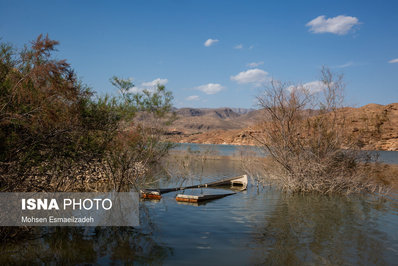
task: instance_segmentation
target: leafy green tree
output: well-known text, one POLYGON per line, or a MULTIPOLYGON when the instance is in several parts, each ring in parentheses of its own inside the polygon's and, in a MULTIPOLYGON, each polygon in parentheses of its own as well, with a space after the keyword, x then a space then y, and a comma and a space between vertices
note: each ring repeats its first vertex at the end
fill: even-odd
MULTIPOLYGON (((47 36, 39 35, 37 39, 20 51, 5 43, 0 44, 0 130, 0 191, 73 190, 91 190, 90 184, 99 183, 88 180, 96 175, 105 184, 115 184, 115 175, 111 174, 119 171, 118 167, 122 167, 121 163, 112 164, 112 171, 109 170, 109 158, 130 154, 129 164, 123 161, 124 167, 143 164, 145 169, 154 164, 167 152, 171 145, 162 141, 162 129, 160 121, 165 121, 172 108, 172 94, 160 85, 153 91, 145 90, 139 93, 132 93, 131 89, 134 85, 132 81, 113 77, 110 82, 121 92, 121 96, 109 96, 99 97, 79 80, 70 65, 64 60, 54 59, 53 54, 58 43, 47 36), (136 114, 144 114, 149 118, 157 118, 156 126, 135 122, 136 114)), ((140 181, 145 180, 147 170, 144 175, 140 175, 140 181)), ((130 177, 128 184, 134 183, 130 177)), ((127 182, 116 182, 121 185, 127 182)))
POLYGON ((154 90, 142 90, 142 92, 133 92, 134 85, 132 80, 119 78, 115 76, 109 81, 117 88, 121 95, 120 97, 115 97, 113 101, 122 119, 117 136, 114 139, 105 159, 109 177, 111 177, 113 188, 118 192, 130 184, 137 188, 145 182, 145 178, 155 167, 173 145, 163 139, 163 125, 173 122, 172 105, 173 95, 165 89, 165 86, 158 84, 154 90))

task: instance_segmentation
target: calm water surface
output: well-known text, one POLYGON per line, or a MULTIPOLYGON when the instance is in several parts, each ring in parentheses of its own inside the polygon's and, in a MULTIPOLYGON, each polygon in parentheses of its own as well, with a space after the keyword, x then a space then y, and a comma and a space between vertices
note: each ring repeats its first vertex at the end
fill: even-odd
MULTIPOLYGON (((253 153, 259 156, 265 156, 266 154, 262 149, 256 146, 239 145, 209 144, 184 143, 183 143, 177 145, 174 150, 186 150, 190 149, 192 151, 205 152, 214 153, 218 155, 225 156, 231 156, 249 152, 253 153)), ((398 164, 398 151, 369 151, 373 154, 378 154, 379 158, 378 159, 382 162, 389 164, 398 164)))
MULTIPOLYGON (((46 235, 18 244, 10 244, 3 246, 0 260, 4 263, 23 263, 32 262, 50 264, 117 264, 134 263, 138 264, 199 265, 255 265, 259 264, 296 265, 342 264, 349 265, 365 264, 394 265, 398 262, 398 201, 394 199, 385 201, 356 196, 348 198, 344 197, 329 197, 313 195, 289 195, 281 193, 271 187, 261 187, 252 181, 246 191, 201 205, 177 203, 174 198, 177 192, 166 193, 161 201, 141 201, 141 226, 137 228, 54 228, 41 229, 46 235)), ((208 160, 195 179, 185 184, 217 180, 242 174, 238 160, 208 160)), ((201 189, 184 193, 214 193, 231 192, 225 189, 201 189)), ((176 180, 163 180, 153 186, 169 187, 177 184, 176 180)))

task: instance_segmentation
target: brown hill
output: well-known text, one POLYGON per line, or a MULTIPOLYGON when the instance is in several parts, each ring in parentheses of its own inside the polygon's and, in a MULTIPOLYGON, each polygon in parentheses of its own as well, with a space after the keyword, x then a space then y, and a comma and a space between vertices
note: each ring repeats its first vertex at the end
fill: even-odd
POLYGON ((236 111, 230 108, 204 109, 206 108, 182 108, 176 110, 177 120, 170 126, 169 131, 178 132, 185 135, 202 133, 214 130, 226 130, 241 129, 251 125, 250 121, 241 120, 242 117, 248 116, 252 113, 251 109, 248 113, 244 111, 248 109, 240 109, 236 111))
MULTIPOLYGON (((256 124, 264 119, 264 115, 262 110, 255 110, 243 113, 234 112, 231 108, 209 109, 201 109, 185 108, 177 111, 178 119, 170 129, 169 139, 175 142, 184 142, 216 144, 255 145, 254 140, 249 137, 249 133, 257 135, 256 124)), ((363 149, 372 150, 391 150, 398 151, 398 102, 387 105, 370 104, 359 108, 344 108, 340 110, 342 119, 348 122, 346 128, 347 132, 352 132, 359 135, 363 149)))

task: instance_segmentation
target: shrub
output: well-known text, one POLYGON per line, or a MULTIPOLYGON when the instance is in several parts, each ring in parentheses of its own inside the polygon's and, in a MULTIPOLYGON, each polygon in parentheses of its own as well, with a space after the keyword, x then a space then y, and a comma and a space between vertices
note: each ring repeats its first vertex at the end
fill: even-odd
MULTIPOLYGON (((102 190, 115 189, 115 173, 123 173, 133 165, 143 164, 145 169, 156 163, 170 148, 170 144, 162 142, 160 138, 162 123, 169 121, 171 108, 172 94, 159 85, 154 91, 144 91, 140 93, 132 93, 130 89, 135 85, 130 81, 115 77, 111 79, 112 84, 121 92, 121 96, 110 96, 98 97, 78 79, 70 65, 64 60, 55 60, 52 55, 58 42, 40 35, 30 46, 18 51, 8 44, 2 43, 0 47, 0 165, 0 191, 46 191, 99 190, 97 183, 102 182, 102 190), (147 113, 149 118, 157 120, 156 127, 131 123, 138 112, 147 113), (129 155, 129 164, 124 164, 125 160, 118 160, 129 155), (111 165, 112 171, 108 170, 111 165)), ((145 176, 129 178, 128 184, 139 180, 143 181, 145 176)))
POLYGON ((343 95, 344 85, 342 81, 342 76, 336 76, 328 68, 323 68, 321 74, 321 81, 316 90, 302 85, 292 86, 276 81, 272 81, 270 86, 258 98, 259 105, 266 112, 266 119, 261 125, 261 134, 257 136, 252 135, 280 167, 279 173, 267 175, 279 184, 284 190, 293 192, 348 193, 364 191, 374 191, 380 188, 371 181, 368 174, 371 169, 371 158, 368 153, 359 151, 358 142, 358 137, 345 131, 346 122, 344 118, 344 113, 340 111, 343 106, 343 95))
MULTIPOLYGON (((161 140, 162 124, 170 121, 172 94, 159 85, 154 91, 144 91, 140 93, 131 93, 131 88, 135 85, 130 81, 115 77, 111 79, 112 84, 121 92, 121 96, 113 96, 95 97, 94 93, 79 81, 70 65, 64 60, 55 60, 52 55, 58 42, 40 35, 30 46, 18 51, 8 44, 0 43, 0 192, 59 191, 99 191, 136 189, 145 182, 151 168, 170 150, 171 144, 161 140), (143 113, 152 121, 156 120, 155 125, 132 122, 138 112, 143 113)), ((5 227, 0 230, 0 242, 27 236, 31 229, 26 227, 20 228, 5 227)))

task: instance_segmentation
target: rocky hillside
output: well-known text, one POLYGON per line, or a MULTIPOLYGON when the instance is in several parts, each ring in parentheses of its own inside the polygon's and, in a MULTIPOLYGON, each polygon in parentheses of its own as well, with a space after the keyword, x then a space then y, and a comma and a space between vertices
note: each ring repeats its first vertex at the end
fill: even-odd
POLYGON ((169 127, 169 131, 177 134, 184 135, 197 134, 204 133, 215 130, 232 130, 245 128, 250 126, 256 122, 257 117, 260 112, 252 109, 236 108, 219 108, 215 109, 195 108, 182 108, 176 110, 177 120, 169 127))
MULTIPOLYGON (((262 110, 235 111, 231 108, 205 109, 184 108, 177 110, 178 120, 169 128, 168 139, 176 142, 209 143, 218 144, 255 145, 255 141, 248 134, 257 134, 256 124, 265 118, 262 110)), ((358 108, 345 108, 340 110, 341 113, 348 125, 346 128, 347 132, 352 132, 359 135, 361 140, 362 148, 369 150, 391 150, 398 151, 398 103, 386 105, 371 104, 358 108)))

